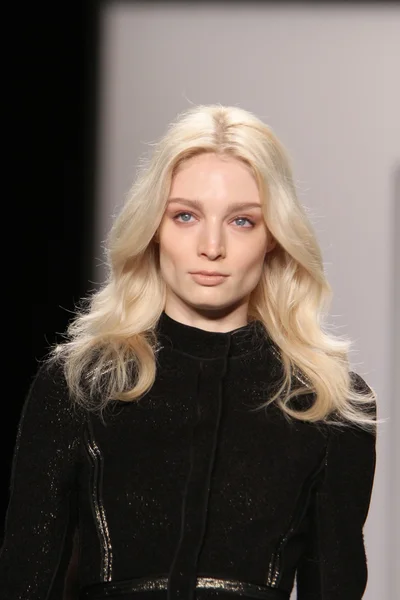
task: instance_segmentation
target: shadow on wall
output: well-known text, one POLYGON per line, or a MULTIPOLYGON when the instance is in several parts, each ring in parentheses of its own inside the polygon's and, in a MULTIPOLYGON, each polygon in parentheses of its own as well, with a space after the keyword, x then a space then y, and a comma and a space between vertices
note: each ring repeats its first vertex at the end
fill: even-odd
MULTIPOLYGON (((390 350, 391 361, 390 370, 391 375, 390 388, 390 400, 389 413, 391 450, 390 455, 391 459, 390 472, 389 508, 391 517, 389 524, 388 540, 390 544, 389 553, 393 556, 400 556, 400 512, 398 508, 398 498, 400 498, 400 439, 398 433, 400 426, 400 395, 398 391, 400 359, 400 229, 400 161, 393 168, 393 193, 394 197, 392 234, 393 238, 393 279, 392 300, 393 304, 392 311, 393 319, 392 336, 392 346, 390 350)), ((390 586, 391 597, 400 598, 400 575, 398 569, 392 569, 392 579, 390 586)))

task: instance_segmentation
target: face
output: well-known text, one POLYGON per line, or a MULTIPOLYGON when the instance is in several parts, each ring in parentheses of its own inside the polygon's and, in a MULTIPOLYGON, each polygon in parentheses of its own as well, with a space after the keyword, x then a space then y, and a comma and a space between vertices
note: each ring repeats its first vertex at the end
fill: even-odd
POLYGON ((241 161, 231 157, 219 157, 213 154, 201 154, 183 162, 173 178, 167 206, 159 229, 160 269, 167 288, 166 313, 176 320, 205 329, 227 331, 247 323, 249 297, 259 281, 262 271, 266 253, 274 247, 274 243, 270 238, 262 216, 260 198, 257 184, 248 166, 241 161), (199 271, 216 272, 223 275, 208 277, 194 274, 199 271))

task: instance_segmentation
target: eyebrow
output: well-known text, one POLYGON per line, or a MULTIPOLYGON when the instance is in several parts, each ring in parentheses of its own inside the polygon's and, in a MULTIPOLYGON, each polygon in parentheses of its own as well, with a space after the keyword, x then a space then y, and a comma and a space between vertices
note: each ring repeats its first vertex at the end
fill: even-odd
MULTIPOLYGON (((181 203, 195 208, 202 209, 203 205, 201 201, 197 200, 193 200, 177 197, 175 198, 170 198, 167 204, 176 203, 181 203)), ((229 211, 240 210, 254 208, 261 208, 261 204, 257 203, 235 202, 237 203, 231 203, 227 206, 229 211)))

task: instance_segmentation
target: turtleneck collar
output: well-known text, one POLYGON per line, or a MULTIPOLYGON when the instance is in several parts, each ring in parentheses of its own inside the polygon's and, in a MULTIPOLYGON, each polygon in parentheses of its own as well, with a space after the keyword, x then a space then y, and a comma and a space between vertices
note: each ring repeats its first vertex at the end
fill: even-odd
POLYGON ((237 357, 258 350, 263 343, 269 344, 271 342, 260 321, 252 321, 245 325, 229 332, 212 332, 179 322, 169 316, 163 311, 157 325, 157 334, 161 345, 192 356, 196 358, 207 359, 217 358, 226 356, 237 357))

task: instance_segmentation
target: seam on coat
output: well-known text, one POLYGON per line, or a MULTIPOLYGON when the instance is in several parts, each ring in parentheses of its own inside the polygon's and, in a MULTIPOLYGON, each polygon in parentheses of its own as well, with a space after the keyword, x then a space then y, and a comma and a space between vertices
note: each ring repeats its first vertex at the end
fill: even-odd
POLYGON ((282 570, 281 568, 283 555, 287 541, 301 523, 308 509, 311 500, 311 496, 318 482, 318 476, 325 470, 326 464, 326 457, 327 447, 326 445, 322 459, 316 468, 307 478, 303 485, 289 523, 289 526, 285 533, 281 536, 277 544, 276 550, 272 554, 268 568, 266 584, 273 588, 278 587, 280 583, 282 575, 282 570))
POLYGON ((90 496, 90 501, 94 517, 96 529, 100 542, 101 565, 100 566, 100 577, 102 581, 108 582, 112 581, 113 554, 108 524, 104 507, 102 495, 103 471, 103 456, 95 440, 89 418, 87 428, 85 432, 85 443, 87 452, 92 468, 90 496))

